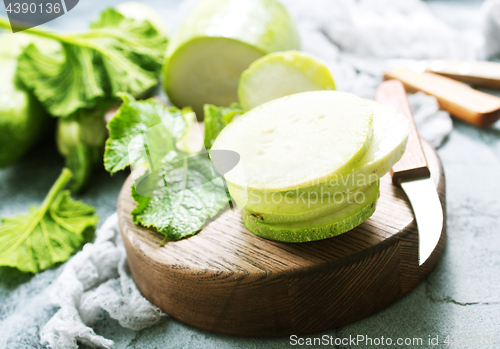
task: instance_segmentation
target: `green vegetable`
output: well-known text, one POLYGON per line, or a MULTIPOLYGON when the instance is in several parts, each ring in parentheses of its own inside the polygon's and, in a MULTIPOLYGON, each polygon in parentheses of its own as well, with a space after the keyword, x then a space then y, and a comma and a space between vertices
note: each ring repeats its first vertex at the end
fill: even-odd
POLYGON ((158 158, 155 163, 162 160, 169 152, 177 150, 175 145, 188 131, 189 127, 188 120, 192 120, 188 116, 192 111, 188 108, 180 110, 174 107, 168 108, 161 103, 151 99, 143 101, 136 101, 132 96, 125 94, 120 94, 123 102, 117 113, 108 124, 109 136, 105 146, 104 163, 106 170, 112 174, 131 165, 135 167, 142 165, 149 165, 150 161, 140 151, 144 144, 141 138, 136 138, 161 123, 164 127, 153 129, 160 132, 147 134, 152 137, 158 151, 158 158), (133 150, 130 154, 128 149, 133 150))
POLYGON ((35 38, 21 33, 0 35, 0 136, 0 168, 10 165, 24 155, 48 130, 51 123, 49 117, 34 96, 26 88, 16 75, 17 63, 17 58, 25 46, 33 43, 46 52, 53 52, 57 47, 48 40, 35 38))
POLYGON ((229 108, 221 107, 217 107, 213 105, 208 104, 204 105, 204 141, 205 149, 209 150, 212 146, 220 131, 232 121, 235 115, 243 114, 243 109, 236 103, 232 103, 229 108))
POLYGON ((135 173, 141 169, 145 172, 135 180, 132 192, 137 205, 132 214, 135 223, 157 230, 165 235, 165 239, 176 240, 195 234, 201 228, 208 218, 215 216, 229 201, 222 178, 216 177, 207 153, 193 154, 178 148, 186 143, 183 140, 189 130, 192 119, 192 112, 188 109, 168 108, 161 103, 154 100, 137 101, 129 95, 122 94, 123 104, 108 125, 110 135, 106 143, 104 161, 106 169, 112 173, 131 165, 136 168, 135 173))
POLYGON ((228 198, 222 178, 216 178, 207 153, 195 156, 182 158, 165 162, 159 174, 159 179, 153 198, 145 199, 133 190, 133 197, 139 205, 132 213, 134 222, 150 228, 154 228, 165 236, 165 240, 178 240, 197 233, 208 219, 214 216, 228 204, 228 198))
POLYGON ((352 229, 361 224, 375 212, 377 200, 379 196, 379 183, 377 180, 376 185, 370 186, 365 192, 365 199, 355 202, 338 211, 309 220, 291 223, 280 223, 274 224, 262 222, 259 217, 242 211, 242 217, 245 224, 250 231, 257 235, 271 240, 287 242, 306 242, 324 239, 339 235, 352 229))
POLYGON ((373 111, 373 134, 371 144, 363 158, 337 178, 329 181, 312 186, 295 190, 279 192, 267 192, 252 190, 241 190, 229 184, 228 188, 236 201, 248 211, 258 215, 268 222, 289 221, 303 216, 310 217, 322 205, 306 203, 308 210, 301 209, 299 205, 286 203, 291 201, 295 203, 296 197, 306 197, 318 195, 324 196, 328 195, 332 197, 340 193, 357 190, 359 186, 368 185, 378 180, 388 172, 399 160, 403 154, 405 149, 410 127, 408 119, 396 109, 370 100, 364 100, 373 111))
POLYGON ((275 0, 206 0, 198 2, 187 16, 170 41, 162 74, 164 88, 172 103, 179 107, 191 106, 199 118, 202 118, 203 104, 212 104, 226 107, 237 100, 237 87, 241 73, 255 60, 271 52, 299 49, 299 41, 297 31, 291 18, 283 6, 275 0))
MULTIPOLYGON (((353 189, 360 186, 359 182, 366 183, 370 183, 383 177, 400 159, 405 151, 410 129, 410 122, 401 112, 394 108, 371 100, 364 100, 373 112, 373 135, 371 144, 363 158, 353 166, 337 177, 332 180, 306 188, 308 192, 325 193, 331 193, 342 192, 353 189)), ((297 191, 293 191, 294 195, 297 191)), ((300 194, 301 190, 297 192, 300 194)))
POLYGON ((292 195, 282 196, 280 192, 270 193, 265 193, 269 195, 260 196, 254 191, 249 192, 242 189, 238 189, 228 185, 229 191, 232 197, 239 206, 244 206, 246 212, 258 218, 262 223, 287 223, 305 221, 329 214, 342 209, 352 203, 366 191, 371 185, 375 185, 378 180, 368 185, 366 184, 358 188, 344 192, 338 192, 334 195, 322 195, 312 192, 304 192, 299 195, 292 195), (242 203, 247 200, 246 204, 242 203))
POLYGON ((224 176, 228 183, 237 188, 274 192, 304 188, 327 181, 346 171, 363 158, 369 148, 372 137, 372 111, 364 100, 354 95, 345 92, 331 91, 313 91, 299 93, 267 102, 247 112, 223 129, 212 146, 212 150, 227 150, 234 151, 240 155, 240 163, 224 176))
MULTIPOLYGON (((167 43, 166 37, 147 21, 138 21, 125 17, 114 9, 108 9, 103 12, 98 20, 91 25, 91 29, 88 33, 67 35, 52 33, 33 28, 25 30, 24 33, 31 34, 52 39, 60 43, 62 48, 60 53, 48 55, 41 51, 34 45, 29 45, 19 57, 19 76, 26 86, 32 90, 37 98, 53 116, 67 117, 82 109, 93 109, 105 102, 114 101, 118 92, 126 92, 136 96, 142 96, 157 85, 157 80, 167 43)), ((11 28, 7 21, 0 19, 0 28, 11 28)))
POLYGON ((335 84, 330 72, 323 61, 308 54, 296 51, 287 51, 269 54, 253 62, 248 69, 243 72, 240 79, 238 87, 238 98, 244 110, 249 110, 268 101, 296 93, 309 91, 322 90, 335 90, 335 84))
POLYGON ((62 173, 51 189, 40 207, 32 207, 29 213, 1 220, 0 231, 0 266, 14 267, 23 272, 36 273, 50 267, 59 262, 66 261, 74 251, 84 240, 84 233, 87 229, 94 228, 98 221, 94 208, 81 202, 71 199, 69 192, 63 189, 71 177, 71 172, 65 168, 62 173))
POLYGON ((89 183, 93 172, 102 162, 103 149, 107 134, 103 115, 99 110, 92 113, 76 113, 75 115, 65 118, 58 118, 58 122, 56 132, 56 141, 59 153, 65 157, 66 167, 72 171, 73 175, 69 188, 73 192, 79 192, 86 188, 89 183))
POLYGON ((318 240, 341 234, 356 227, 373 214, 379 193, 379 178, 387 173, 403 154, 409 131, 409 121, 395 109, 342 92, 330 91, 313 91, 294 94, 267 102, 250 110, 222 130, 213 145, 212 150, 224 149, 235 151, 241 156, 240 163, 225 175, 229 190, 236 204, 241 207, 243 220, 248 229, 257 235, 273 240, 288 242, 302 242, 318 240))

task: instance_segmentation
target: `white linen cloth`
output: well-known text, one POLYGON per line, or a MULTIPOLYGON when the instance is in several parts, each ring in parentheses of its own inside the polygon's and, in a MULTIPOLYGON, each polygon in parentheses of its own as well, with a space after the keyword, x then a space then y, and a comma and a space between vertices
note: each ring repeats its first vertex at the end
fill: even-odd
MULTIPOLYGON (((482 33, 473 31, 461 32, 450 27, 432 15, 426 4, 418 0, 282 0, 296 21, 301 38, 302 50, 323 59, 331 70, 338 89, 354 93, 366 98, 372 98, 376 88, 382 80, 383 71, 392 66, 427 58, 474 59, 500 55, 500 0, 489 0, 484 3, 482 11, 482 33)), ((113 342, 94 333, 91 327, 101 311, 107 311, 110 317, 119 321, 120 325, 137 331, 158 323, 165 315, 142 296, 134 283, 127 266, 126 257, 115 214, 108 218, 97 234, 97 240, 92 244, 88 244, 77 254, 68 261, 62 273, 52 287, 54 302, 60 309, 41 331, 41 342, 54 349, 65 348, 77 348, 77 341, 94 347, 113 348, 113 342)), ((408 97, 420 135, 436 147, 442 145, 452 128, 452 122, 447 112, 439 110, 436 98, 420 93, 408 97)), ((197 0, 186 0, 180 6, 177 18, 181 18, 197 0)))
POLYGON ((137 288, 128 269, 126 254, 119 230, 116 212, 107 219, 103 225, 97 232, 96 242, 86 244, 82 251, 78 253, 67 262, 62 273, 51 287, 50 291, 54 304, 61 307, 44 327, 41 332, 41 343, 48 343, 49 348, 58 349, 69 349, 78 348, 77 342, 83 343, 91 347, 110 348, 114 345, 113 341, 97 335, 91 327, 98 318, 102 310, 108 312, 110 317, 117 320, 121 326, 137 331, 157 324, 165 314, 158 308, 145 299, 137 288))

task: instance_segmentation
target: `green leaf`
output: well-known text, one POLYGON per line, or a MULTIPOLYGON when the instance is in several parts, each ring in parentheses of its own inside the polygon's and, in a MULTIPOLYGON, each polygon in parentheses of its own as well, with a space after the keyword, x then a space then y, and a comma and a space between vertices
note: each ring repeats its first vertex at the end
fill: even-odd
POLYGON ((62 173, 51 189, 40 207, 32 207, 27 214, 2 219, 0 227, 0 266, 14 267, 21 271, 35 273, 48 268, 59 262, 66 261, 71 255, 83 242, 85 230, 95 227, 98 221, 94 208, 81 202, 71 199, 69 192, 63 189, 70 179, 72 175, 68 169, 63 169, 62 173))
POLYGON ((23 32, 51 38, 59 42, 63 48, 59 54, 46 55, 34 45, 28 45, 19 58, 18 73, 25 85, 32 89, 38 99, 53 116, 66 117, 81 109, 91 109, 106 101, 115 100, 117 92, 126 92, 136 96, 142 96, 158 84, 158 78, 166 48, 167 38, 156 30, 148 21, 139 21, 125 17, 113 9, 108 9, 103 12, 98 20, 91 25, 91 30, 84 34, 63 35, 45 32, 38 29, 28 29, 23 32))
POLYGON ((142 196, 138 194, 135 188, 135 185, 132 185, 132 196, 136 202, 137 204, 135 208, 131 213, 134 221, 134 223, 138 224, 135 220, 136 215, 138 215, 144 211, 148 206, 149 203, 151 199, 150 197, 142 196))
POLYGON ((213 105, 207 104, 204 105, 204 122, 205 132, 204 145, 207 150, 211 149, 214 142, 221 130, 231 122, 235 115, 239 114, 243 114, 243 109, 236 103, 232 103, 229 108, 221 107, 217 107, 213 105))
POLYGON ((135 166, 150 164, 150 159, 146 158, 142 151, 144 144, 143 138, 137 138, 146 132, 148 139, 156 145, 152 148, 160 151, 155 161, 162 160, 166 153, 176 150, 175 143, 184 136, 188 129, 185 116, 192 112, 189 108, 181 110, 173 107, 168 108, 163 104, 152 99, 137 102, 131 95, 121 94, 123 102, 117 113, 108 124, 109 136, 105 146, 104 163, 106 170, 112 174, 130 165, 135 166), (133 151, 129 155, 129 148, 133 151), (154 127, 161 124, 161 127, 154 127))
POLYGON ((228 204, 228 197, 223 179, 215 175, 209 159, 207 153, 182 158, 185 154, 180 154, 175 161, 165 162, 159 174, 160 179, 152 198, 145 198, 137 193, 133 187, 132 195, 138 205, 132 213, 134 222, 150 228, 154 228, 166 236, 165 240, 178 240, 197 233, 203 226, 209 218, 213 217, 228 204))
MULTIPOLYGON (((123 104, 108 125, 109 137, 106 143, 104 162, 107 170, 113 173, 130 165, 140 167, 144 172, 135 180, 132 189, 132 195, 137 204, 136 208, 131 212, 134 223, 158 230, 170 240, 177 240, 195 234, 205 224, 206 220, 216 215, 228 202, 224 181, 215 174, 207 152, 196 154, 186 151, 186 136, 194 119, 191 109, 168 108, 156 100, 137 101, 129 95, 122 94, 123 104)), ((137 168, 134 173, 139 173, 139 168, 137 168)))

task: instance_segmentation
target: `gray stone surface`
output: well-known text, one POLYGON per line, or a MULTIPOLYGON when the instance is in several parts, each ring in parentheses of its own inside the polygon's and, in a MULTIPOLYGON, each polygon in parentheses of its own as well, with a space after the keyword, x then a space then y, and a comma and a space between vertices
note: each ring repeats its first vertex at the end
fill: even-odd
MULTIPOLYGON (((318 338, 325 335, 340 339, 360 335, 376 338, 391 338, 395 342, 390 346, 367 346, 362 343, 357 347, 416 348, 500 348, 500 342, 500 152, 500 123, 484 131, 455 120, 454 129, 448 141, 439 151, 447 175, 448 237, 446 249, 435 269, 425 281, 406 297, 378 314, 341 328, 311 335, 301 338, 318 338), (422 338, 422 345, 395 345, 396 338, 422 338), (430 345, 428 339, 439 335, 440 345, 430 345), (490 345, 487 336, 496 336, 497 345, 490 345), (453 341, 449 346, 443 343, 447 335, 453 341)), ((60 266, 35 276, 12 280, 0 279, 0 349, 39 348, 39 331, 56 310, 48 301, 46 289, 62 270, 60 266)), ((158 326, 137 333, 120 327, 117 322, 104 315, 94 327, 97 333, 114 340, 117 348, 284 348, 291 346, 289 338, 247 338, 226 336, 199 330, 168 317, 158 326)), ((0 171, 0 217, 25 211, 30 204, 39 204, 64 165, 49 139, 16 165, 0 171)), ((112 177, 101 171, 95 178, 90 191, 77 197, 97 207, 101 222, 114 211, 118 192, 126 175, 121 173, 112 177)), ((87 21, 102 8, 117 1, 105 1, 100 2, 81 1, 74 11, 79 16, 61 17, 61 22, 53 23, 55 27, 72 22, 72 29, 84 28, 87 21)), ((450 20, 458 5, 446 2, 432 6, 443 16, 449 16, 450 20)), ((162 14, 166 16, 177 1, 163 1, 154 1, 162 14)), ((330 347, 342 348, 356 347, 348 344, 330 347)), ((477 9, 477 1, 466 6, 477 9)), ((463 10, 458 18, 466 20, 463 10)))

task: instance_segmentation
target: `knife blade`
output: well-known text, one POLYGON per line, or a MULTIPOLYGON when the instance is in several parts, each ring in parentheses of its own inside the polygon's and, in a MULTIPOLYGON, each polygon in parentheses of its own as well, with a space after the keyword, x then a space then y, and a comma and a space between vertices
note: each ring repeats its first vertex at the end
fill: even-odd
POLYGON ((443 225, 443 213, 441 203, 424 154, 418 133, 408 102, 404 86, 399 80, 388 80, 379 85, 376 91, 374 99, 381 103, 393 106, 402 112, 411 122, 410 132, 406 149, 404 155, 391 171, 393 183, 403 189, 408 197, 414 212, 418 230, 419 244, 419 265, 424 264, 434 250, 441 236, 443 225))

